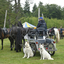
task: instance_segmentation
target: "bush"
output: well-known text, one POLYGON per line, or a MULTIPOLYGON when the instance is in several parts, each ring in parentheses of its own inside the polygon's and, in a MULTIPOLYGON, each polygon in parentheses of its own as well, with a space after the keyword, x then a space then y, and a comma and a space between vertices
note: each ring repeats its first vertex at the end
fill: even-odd
MULTIPOLYGON (((50 18, 52 19, 46 18, 44 18, 45 21, 47 25, 47 28, 55 27, 60 28, 58 27, 63 26, 64 28, 64 20, 60 20, 55 18, 56 19, 50 18)), ((36 17, 23 17, 19 19, 23 22, 21 23, 28 22, 36 26, 37 26, 38 22, 38 18, 36 17)))

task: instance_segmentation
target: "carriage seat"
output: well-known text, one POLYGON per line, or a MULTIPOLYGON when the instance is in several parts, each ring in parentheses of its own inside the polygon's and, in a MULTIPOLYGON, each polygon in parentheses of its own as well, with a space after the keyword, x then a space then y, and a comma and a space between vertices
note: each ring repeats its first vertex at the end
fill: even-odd
POLYGON ((38 29, 37 27, 37 31, 39 35, 40 33, 43 37, 44 33, 46 37, 47 33, 47 30, 44 28, 39 27, 38 29))

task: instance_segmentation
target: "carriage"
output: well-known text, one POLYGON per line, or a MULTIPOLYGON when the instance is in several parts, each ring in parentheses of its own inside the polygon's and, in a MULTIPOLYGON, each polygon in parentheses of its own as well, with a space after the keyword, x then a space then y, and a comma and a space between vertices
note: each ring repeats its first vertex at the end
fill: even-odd
MULTIPOLYGON (((44 44, 44 48, 47 50, 50 55, 54 55, 56 50, 58 50, 56 48, 56 44, 54 39, 47 38, 47 37, 47 35, 45 35, 46 38, 44 39, 43 40, 44 29, 43 28, 39 29, 41 28, 37 29, 36 33, 34 28, 34 30, 30 30, 28 33, 28 37, 27 40, 28 40, 33 52, 34 52, 34 56, 36 53, 36 52, 40 50, 39 45, 40 44, 44 44)), ((26 46, 23 46, 23 50, 24 48, 26 46)))

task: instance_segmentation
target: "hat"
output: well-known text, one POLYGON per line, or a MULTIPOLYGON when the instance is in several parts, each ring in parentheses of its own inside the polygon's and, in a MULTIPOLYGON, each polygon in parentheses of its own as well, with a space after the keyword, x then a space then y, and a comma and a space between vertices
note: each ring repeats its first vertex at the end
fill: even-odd
POLYGON ((38 18, 41 19, 43 19, 43 17, 38 18))

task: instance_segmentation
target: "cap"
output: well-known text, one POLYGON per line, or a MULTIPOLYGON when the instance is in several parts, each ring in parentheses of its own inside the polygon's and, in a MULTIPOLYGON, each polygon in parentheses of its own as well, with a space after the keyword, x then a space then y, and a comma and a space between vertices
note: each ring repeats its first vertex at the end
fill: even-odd
POLYGON ((41 19, 43 19, 43 17, 38 18, 41 19))

